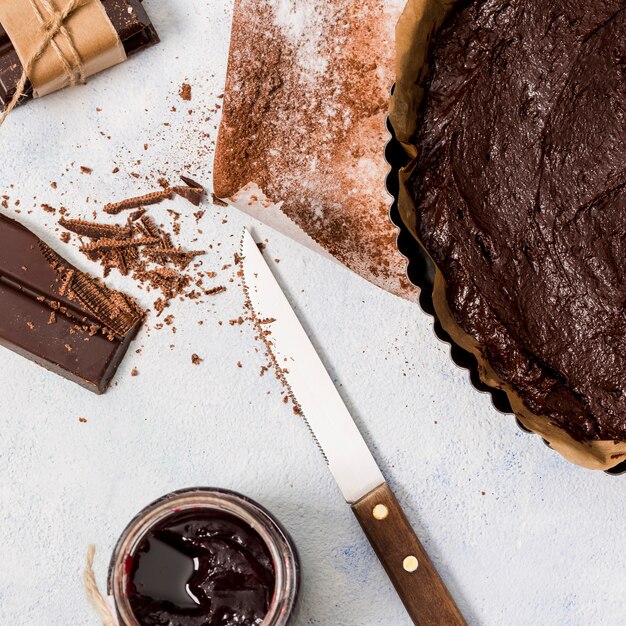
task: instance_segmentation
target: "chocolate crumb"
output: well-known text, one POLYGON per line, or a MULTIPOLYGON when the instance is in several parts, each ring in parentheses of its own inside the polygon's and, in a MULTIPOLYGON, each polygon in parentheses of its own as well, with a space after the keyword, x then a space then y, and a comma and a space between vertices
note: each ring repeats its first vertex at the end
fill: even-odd
POLYGON ((87 423, 88 420, 87 419, 83 417, 80 417, 78 418, 80 423, 87 423))
POLYGON ((131 376, 134 377, 138 376, 139 374, 139 372, 137 368, 135 366, 131 371, 131 376))
POLYGON ((80 172, 84 174, 91 174, 93 171, 93 169, 89 167, 85 166, 80 166, 80 172))
POLYGON ((203 359, 196 354, 195 353, 191 355, 192 364, 194 365, 198 365, 202 363, 204 359, 203 359))
POLYGON ((185 101, 191 101, 192 97, 192 92, 191 85, 187 83, 183 83, 181 86, 179 93, 180 98, 184 100, 185 101))

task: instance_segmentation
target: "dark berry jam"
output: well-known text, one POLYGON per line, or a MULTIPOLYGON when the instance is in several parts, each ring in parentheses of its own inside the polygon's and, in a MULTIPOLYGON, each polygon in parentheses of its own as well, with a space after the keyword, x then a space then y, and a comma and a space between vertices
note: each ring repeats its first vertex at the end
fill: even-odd
POLYGON ((249 626, 261 624, 268 611, 275 587, 275 573, 269 550, 257 532, 236 517, 210 509, 196 509, 175 513, 150 530, 143 539, 131 560, 127 594, 133 613, 141 626, 249 626))

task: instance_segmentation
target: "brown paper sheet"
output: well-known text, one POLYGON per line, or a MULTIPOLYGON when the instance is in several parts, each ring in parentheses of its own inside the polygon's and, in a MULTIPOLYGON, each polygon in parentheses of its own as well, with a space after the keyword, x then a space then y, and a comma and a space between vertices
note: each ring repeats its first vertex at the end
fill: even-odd
MULTIPOLYGON (((41 97, 71 84, 71 77, 68 73, 62 57, 66 59, 73 68, 82 63, 85 78, 124 61, 126 57, 124 47, 100 0, 89 0, 66 19, 65 28, 54 39, 54 45, 50 45, 35 64, 29 76, 35 97, 41 97), (79 57, 78 60, 71 46, 72 42, 79 57)), ((48 5, 59 11, 65 8, 68 0, 0 0, 0 21, 9 36, 24 67, 46 37, 43 21, 49 17, 48 5)))
MULTIPOLYGON (((396 87, 390 103, 390 120, 397 136, 410 158, 414 160, 420 151, 415 139, 416 131, 419 121, 419 109, 425 94, 425 82, 428 72, 428 58, 430 45, 443 22, 458 0, 409 0, 396 28, 396 87)), ((433 292, 433 303, 439 320, 446 331, 456 343, 476 356, 481 378, 486 384, 505 391, 516 415, 525 427, 544 438, 557 451, 571 462, 590 469, 609 469, 626 459, 626 442, 596 441, 582 442, 575 440, 551 422, 549 418, 532 413, 525 405, 515 390, 498 376, 485 358, 479 343, 462 329, 453 317, 446 299, 445 279, 437 268, 433 292)), ((416 208, 406 187, 406 183, 414 166, 413 160, 400 174, 399 211, 404 222, 420 244, 415 230, 416 208)))

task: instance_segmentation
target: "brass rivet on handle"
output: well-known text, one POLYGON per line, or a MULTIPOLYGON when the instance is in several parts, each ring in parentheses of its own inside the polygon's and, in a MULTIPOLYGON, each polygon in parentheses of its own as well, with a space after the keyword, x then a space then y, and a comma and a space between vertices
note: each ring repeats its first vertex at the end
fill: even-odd
POLYGON ((387 518, 389 514, 388 508, 383 504, 378 504, 373 507, 372 513, 373 517, 377 520, 383 520, 387 518))
POLYGON ((416 557, 412 555, 408 555, 403 561, 403 566, 404 570, 410 573, 414 572, 418 569, 419 563, 416 557))

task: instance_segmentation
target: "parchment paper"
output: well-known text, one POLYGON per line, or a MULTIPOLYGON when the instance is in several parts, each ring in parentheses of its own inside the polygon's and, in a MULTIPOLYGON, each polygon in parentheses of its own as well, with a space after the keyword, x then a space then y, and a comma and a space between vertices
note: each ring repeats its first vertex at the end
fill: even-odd
MULTIPOLYGON (((441 25, 458 0, 408 0, 396 29, 396 87, 390 103, 390 119, 397 136, 408 154, 413 160, 400 174, 399 210, 404 222, 420 243, 415 230, 415 206, 405 184, 414 168, 414 161, 420 150, 414 138, 419 119, 419 109, 425 94, 424 87, 428 69, 428 54, 431 43, 441 25)), ((544 416, 534 414, 525 405, 515 390, 497 375, 485 357, 479 343, 462 329, 453 317, 446 299, 445 279, 437 268, 433 292, 433 303, 440 323, 456 343, 476 356, 481 378, 488 385, 502 389, 506 392, 515 413, 525 427, 543 437, 551 446, 571 462, 592 469, 608 469, 618 464, 626 458, 626 442, 598 441, 578 442, 544 416)))
POLYGON ((391 200, 384 183, 390 169, 384 158, 384 148, 390 137, 386 125, 389 93, 394 79, 394 29, 405 0, 278 0, 236 0, 223 111, 215 159, 214 190, 218 196, 310 248, 336 260, 378 286, 407 299, 417 300, 417 293, 406 278, 406 261, 396 248, 397 231, 387 216, 391 200))

